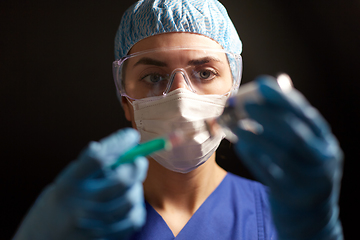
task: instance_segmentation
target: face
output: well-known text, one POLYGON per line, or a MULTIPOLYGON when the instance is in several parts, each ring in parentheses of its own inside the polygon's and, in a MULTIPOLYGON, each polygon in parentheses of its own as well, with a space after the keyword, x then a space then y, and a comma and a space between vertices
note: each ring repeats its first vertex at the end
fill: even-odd
MULTIPOLYGON (((169 81, 160 81, 171 75, 173 81, 168 92, 180 88, 184 88, 192 90, 198 94, 224 94, 230 91, 232 84, 232 77, 228 61, 226 56, 223 52, 209 51, 205 52, 196 50, 178 50, 174 50, 145 54, 127 60, 124 73, 124 87, 128 96, 135 99, 139 99, 147 97, 160 95, 166 88, 167 84, 160 85, 164 82, 166 83, 169 81), (173 70, 180 68, 183 74, 180 74, 173 70)), ((222 50, 222 47, 216 42, 204 36, 190 33, 167 33, 149 37, 140 41, 133 46, 129 53, 130 54, 162 48, 174 48, 178 47, 185 48, 201 49, 204 48, 209 49, 222 50)), ((122 101, 125 113, 126 119, 132 122, 133 127, 135 128, 133 109, 128 101, 133 101, 122 96, 122 101)))

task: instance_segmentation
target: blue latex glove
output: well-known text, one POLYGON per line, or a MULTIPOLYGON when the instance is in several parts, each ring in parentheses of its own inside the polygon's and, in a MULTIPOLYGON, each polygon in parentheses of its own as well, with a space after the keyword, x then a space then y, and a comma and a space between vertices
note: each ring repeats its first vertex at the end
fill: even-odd
POLYGON ((282 240, 289 239, 305 240, 310 239, 318 240, 327 239, 343 239, 341 224, 339 220, 339 211, 338 202, 342 172, 342 164, 343 154, 336 139, 333 135, 328 125, 316 109, 315 110, 297 90, 284 94, 274 80, 269 77, 263 77, 257 80, 260 92, 264 99, 263 103, 246 102, 245 108, 251 119, 255 120, 263 126, 263 133, 257 134, 237 128, 238 141, 236 148, 245 164, 259 180, 270 188, 269 200, 275 225, 278 231, 278 238, 282 240))
POLYGON ((138 133, 132 129, 126 129, 113 134, 99 142, 91 142, 88 147, 80 155, 78 159, 70 164, 57 178, 53 184, 46 188, 39 197, 22 223, 16 235, 13 240, 36 239, 52 240, 57 239, 61 240, 102 239, 127 239, 133 232, 144 224, 146 215, 143 196, 142 182, 145 178, 148 165, 146 158, 142 157, 137 158, 134 163, 121 164, 116 170, 110 170, 106 168, 125 151, 137 144, 140 138, 138 133))

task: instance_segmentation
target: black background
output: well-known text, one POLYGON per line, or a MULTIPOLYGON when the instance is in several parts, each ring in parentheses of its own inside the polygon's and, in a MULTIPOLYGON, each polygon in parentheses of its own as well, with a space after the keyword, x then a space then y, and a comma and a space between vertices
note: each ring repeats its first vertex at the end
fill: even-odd
MULTIPOLYGON (((2 1, 0 3, 0 12, 1 126, 1 225, 0 239, 10 239, 22 218, 43 188, 92 140, 98 140, 120 128, 128 126, 116 97, 112 76, 111 64, 113 60, 113 41, 122 13, 135 1, 96 0, 62 1, 2 1)), ((341 215, 346 239, 354 239, 357 223, 357 208, 360 200, 358 192, 358 166, 359 106, 359 85, 358 71, 360 51, 360 1, 306 0, 299 1, 261 0, 221 1, 226 6, 243 42, 243 58, 244 64, 243 83, 253 80, 259 74, 277 74, 284 71, 291 76, 295 85, 328 120, 345 153, 345 164, 341 195, 341 215)), ((231 146, 225 142, 219 150, 219 163, 228 170, 247 177, 251 177, 237 160, 233 159, 231 146), (232 160, 225 162, 224 157, 232 160)))

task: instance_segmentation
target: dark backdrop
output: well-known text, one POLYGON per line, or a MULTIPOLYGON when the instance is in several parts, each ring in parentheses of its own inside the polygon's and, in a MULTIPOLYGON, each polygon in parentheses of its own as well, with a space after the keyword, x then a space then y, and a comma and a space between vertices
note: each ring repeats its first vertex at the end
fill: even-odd
MULTIPOLYGON (((37 1, 1 0, 0 7, 1 131, 1 228, 0 239, 10 239, 22 218, 44 186, 51 182, 54 178, 79 152, 91 140, 97 140, 127 125, 123 117, 123 113, 116 97, 111 68, 113 57, 113 39, 123 11, 134 1, 103 1, 90 0, 66 1, 37 1)), ((224 0, 223 2, 235 24, 244 45, 243 57, 244 63, 243 83, 250 81, 260 74, 275 74, 286 71, 292 78, 295 85, 328 120, 345 153, 345 168, 341 196, 341 216, 347 239, 355 232, 355 210, 359 202, 357 168, 358 154, 359 88, 358 70, 360 51, 360 1, 304 0, 300 1, 260 0, 224 0)), ((221 147, 218 160, 229 171, 251 178, 239 161, 232 158, 232 147, 225 142, 221 147), (224 157, 232 159, 227 162, 224 157)))

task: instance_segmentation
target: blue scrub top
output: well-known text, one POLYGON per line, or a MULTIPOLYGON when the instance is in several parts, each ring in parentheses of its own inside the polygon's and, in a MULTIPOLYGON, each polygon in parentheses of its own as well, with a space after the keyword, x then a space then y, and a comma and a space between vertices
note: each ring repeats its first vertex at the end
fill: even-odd
POLYGON ((175 237, 163 219, 154 209, 151 205, 146 202, 147 217, 146 223, 139 232, 135 233, 131 239, 132 240, 210 240, 214 239, 223 240, 229 239, 230 240, 276 240, 276 232, 273 226, 267 197, 266 188, 260 183, 246 179, 228 172, 224 179, 214 191, 204 202, 187 223, 177 236, 175 237))

